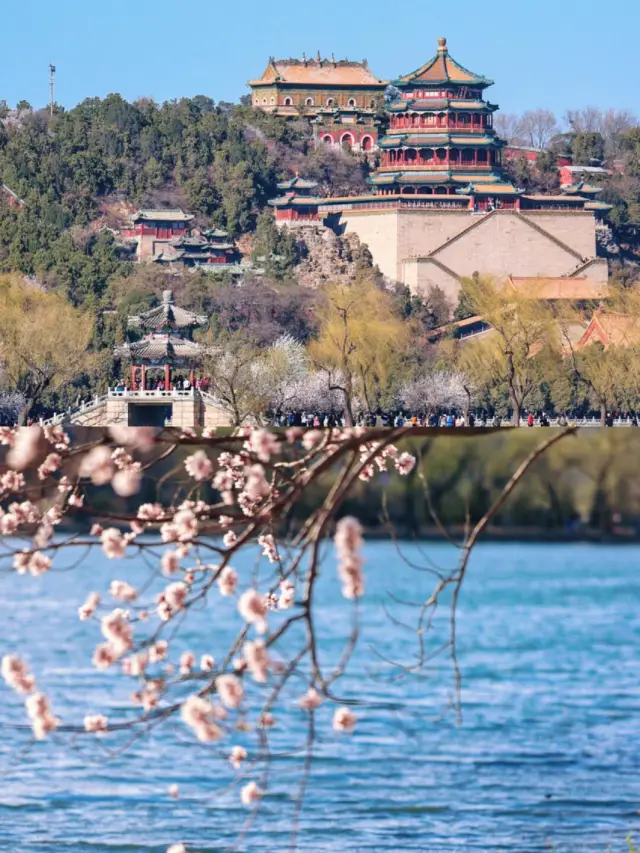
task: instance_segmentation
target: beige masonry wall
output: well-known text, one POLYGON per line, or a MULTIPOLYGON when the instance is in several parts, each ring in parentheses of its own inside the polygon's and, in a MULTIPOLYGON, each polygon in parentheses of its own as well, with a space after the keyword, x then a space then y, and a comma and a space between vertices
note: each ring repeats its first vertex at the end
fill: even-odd
POLYGON ((455 305, 459 288, 458 278, 477 272, 502 277, 509 275, 555 277, 571 275, 587 261, 594 259, 587 275, 605 281, 608 273, 606 262, 596 258, 596 237, 595 218, 591 212, 527 211, 521 214, 504 211, 479 216, 465 211, 406 210, 346 211, 340 216, 347 232, 355 232, 371 251, 374 261, 388 278, 406 283, 415 293, 426 294, 433 285, 441 287, 455 305))

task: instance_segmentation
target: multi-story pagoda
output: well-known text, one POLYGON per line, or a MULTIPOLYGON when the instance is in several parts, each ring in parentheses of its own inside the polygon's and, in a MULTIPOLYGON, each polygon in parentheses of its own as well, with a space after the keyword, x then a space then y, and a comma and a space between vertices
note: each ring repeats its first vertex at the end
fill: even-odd
POLYGON ((389 130, 378 144, 383 153, 380 166, 368 180, 379 195, 439 195, 457 197, 465 194, 467 204, 471 195, 478 209, 489 207, 515 208, 519 191, 501 177, 501 152, 504 142, 497 137, 493 125, 493 114, 499 107, 484 100, 484 90, 494 82, 466 69, 449 56, 445 38, 439 38, 437 54, 417 70, 392 82, 400 94, 387 107, 389 115, 389 130))
POLYGON ((255 108, 271 114, 292 118, 306 117, 311 119, 316 143, 365 151, 375 149, 378 137, 376 115, 387 85, 386 81, 379 79, 371 72, 366 59, 360 62, 322 58, 319 53, 315 58, 289 59, 277 60, 271 57, 262 76, 248 83, 252 91, 252 103, 255 108))
POLYGON ((203 346, 192 339, 193 330, 208 323, 206 317, 179 307, 174 304, 172 292, 168 290, 163 292, 163 300, 160 305, 146 312, 128 317, 128 328, 143 331, 142 339, 126 343, 116 348, 115 355, 131 363, 131 391, 159 390, 169 392, 173 390, 172 372, 177 368, 188 371, 190 387, 194 385, 194 370, 203 354, 203 346), (160 377, 149 377, 150 371, 161 371, 160 377))

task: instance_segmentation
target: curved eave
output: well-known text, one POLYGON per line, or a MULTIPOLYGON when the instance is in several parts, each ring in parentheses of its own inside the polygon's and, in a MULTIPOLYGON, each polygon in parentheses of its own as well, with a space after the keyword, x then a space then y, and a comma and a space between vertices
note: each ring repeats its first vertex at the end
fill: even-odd
POLYGON ((411 75, 391 81, 390 85, 399 89, 414 88, 423 90, 445 85, 449 86, 486 88, 494 84, 494 80, 480 76, 474 76, 467 80, 455 80, 448 77, 437 79, 430 79, 427 81, 421 81, 417 76, 422 69, 419 69, 411 75))
POLYGON ((452 98, 454 99, 436 99, 432 100, 424 99, 416 99, 404 101, 395 101, 386 106, 388 112, 396 113, 409 112, 432 112, 436 110, 440 111, 449 109, 457 111, 468 112, 487 112, 492 113, 499 109, 498 105, 483 101, 468 101, 452 98))

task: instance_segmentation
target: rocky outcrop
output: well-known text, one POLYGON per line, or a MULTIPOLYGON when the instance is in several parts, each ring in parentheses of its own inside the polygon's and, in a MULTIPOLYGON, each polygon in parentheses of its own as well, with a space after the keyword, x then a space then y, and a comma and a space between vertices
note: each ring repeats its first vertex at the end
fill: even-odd
POLYGON ((376 272, 369 249, 361 243, 356 233, 349 233, 339 236, 332 230, 321 225, 309 225, 298 230, 296 236, 302 259, 295 269, 296 278, 301 286, 316 288, 325 283, 334 282, 351 282, 364 273, 376 272))

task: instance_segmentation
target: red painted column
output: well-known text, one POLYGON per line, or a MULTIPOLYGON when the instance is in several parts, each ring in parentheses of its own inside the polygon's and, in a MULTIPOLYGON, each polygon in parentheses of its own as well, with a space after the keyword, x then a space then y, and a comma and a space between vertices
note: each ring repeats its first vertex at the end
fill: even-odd
POLYGON ((170 376, 170 367, 168 363, 164 365, 165 383, 165 390, 170 390, 171 377, 170 376))
POLYGON ((141 366, 141 389, 139 390, 146 390, 146 365, 143 363, 141 366))
POLYGON ((189 378, 192 389, 193 388, 195 384, 195 378, 194 371, 193 367, 190 371, 190 373, 189 378))
POLYGON ((135 364, 132 364, 131 369, 131 390, 133 391, 137 390, 136 385, 136 368, 135 364))

